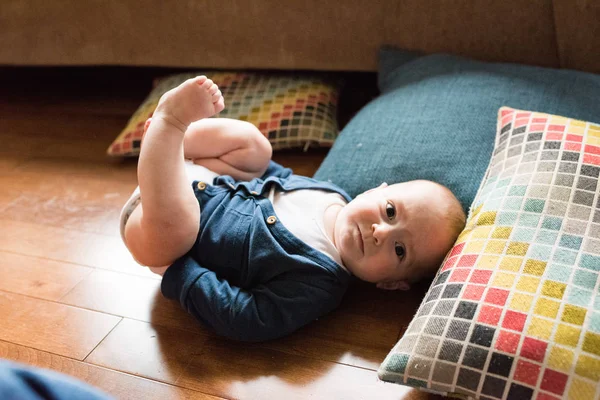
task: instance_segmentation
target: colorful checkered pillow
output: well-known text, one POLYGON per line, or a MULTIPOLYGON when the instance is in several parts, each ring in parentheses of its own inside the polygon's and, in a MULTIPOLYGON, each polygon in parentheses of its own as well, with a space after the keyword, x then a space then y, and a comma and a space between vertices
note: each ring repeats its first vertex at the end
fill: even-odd
POLYGON ((447 395, 485 399, 549 400, 554 399, 598 399, 600 395, 600 299, 598 274, 600 270, 600 209, 598 181, 600 170, 600 125, 556 116, 502 107, 499 112, 495 149, 485 177, 474 201, 465 229, 448 255, 405 334, 388 355, 378 370, 380 379, 412 386, 447 395))
POLYGON ((224 117, 248 121, 257 126, 269 139, 274 149, 301 147, 307 148, 311 145, 330 147, 338 136, 338 127, 336 117, 340 81, 316 75, 294 75, 283 73, 277 73, 200 71, 168 76, 158 81, 155 87, 135 112, 123 130, 110 146, 107 153, 112 156, 138 156, 139 152, 144 123, 153 113, 162 94, 186 80, 198 75, 205 75, 217 83, 224 96, 226 107, 217 117, 224 117))

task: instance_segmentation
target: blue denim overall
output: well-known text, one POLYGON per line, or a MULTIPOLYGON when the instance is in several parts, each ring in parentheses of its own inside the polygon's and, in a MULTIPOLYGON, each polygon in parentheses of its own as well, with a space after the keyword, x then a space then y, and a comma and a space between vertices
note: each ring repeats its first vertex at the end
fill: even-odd
POLYGON ((199 235, 192 249, 169 267, 163 277, 161 289, 166 298, 176 299, 198 320, 221 336, 244 341, 263 341, 287 335, 337 307, 349 284, 350 274, 332 259, 299 240, 280 223, 267 196, 272 185, 282 191, 317 189, 338 193, 350 202, 350 197, 341 189, 332 184, 292 174, 291 170, 272 161, 264 176, 248 182, 236 181, 229 176, 216 177, 212 185, 194 181, 194 190, 202 210, 199 235))

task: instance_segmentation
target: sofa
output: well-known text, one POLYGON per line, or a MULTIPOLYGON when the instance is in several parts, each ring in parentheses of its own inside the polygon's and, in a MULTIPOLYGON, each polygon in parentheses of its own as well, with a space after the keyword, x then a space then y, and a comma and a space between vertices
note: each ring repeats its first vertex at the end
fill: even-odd
POLYGON ((597 22, 600 15, 600 3, 588 0, 535 0, 524 2, 500 2, 491 0, 419 1, 398 0, 326 2, 315 0, 282 2, 275 0, 266 0, 249 3, 242 0, 207 2, 192 0, 165 3, 153 2, 152 6, 129 0, 86 1, 60 0, 46 3, 32 0, 5 0, 0 9, 0 65, 106 65, 235 68, 294 69, 350 71, 375 71, 377 67, 377 51, 383 45, 430 53, 446 52, 489 61, 499 61, 600 72, 600 28, 597 22))

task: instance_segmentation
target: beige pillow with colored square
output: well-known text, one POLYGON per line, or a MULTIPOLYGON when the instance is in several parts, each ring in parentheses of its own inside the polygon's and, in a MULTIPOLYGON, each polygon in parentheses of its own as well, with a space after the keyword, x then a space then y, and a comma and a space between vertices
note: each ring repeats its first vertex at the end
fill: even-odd
POLYGON ((499 112, 495 147, 489 167, 472 206, 465 229, 448 255, 420 307, 404 335, 387 356, 378 371, 380 379, 462 398, 538 400, 563 399, 598 399, 600 395, 600 298, 598 276, 600 272, 600 210, 598 181, 600 173, 600 125, 558 116, 503 107, 499 112))
POLYGON ((236 71, 200 71, 173 75, 158 80, 154 88, 132 116, 123 130, 108 148, 107 153, 112 156, 138 156, 145 122, 152 115, 162 94, 186 80, 198 75, 205 75, 217 83, 225 99, 225 109, 214 117, 225 117, 251 122, 268 137, 274 149, 316 146, 330 147, 338 136, 338 126, 336 118, 340 81, 319 75, 280 73, 267 73, 236 71))

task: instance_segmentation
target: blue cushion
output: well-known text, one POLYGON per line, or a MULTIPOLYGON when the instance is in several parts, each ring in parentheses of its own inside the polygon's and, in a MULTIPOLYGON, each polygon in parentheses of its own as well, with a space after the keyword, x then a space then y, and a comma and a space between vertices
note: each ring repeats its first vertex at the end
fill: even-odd
POLYGON ((471 205, 489 162, 494 143, 498 109, 503 106, 555 114, 582 120, 600 122, 600 75, 568 70, 561 70, 521 65, 481 62, 446 54, 423 55, 387 48, 380 52, 379 88, 382 94, 363 108, 345 127, 314 177, 332 181, 354 196, 384 181, 392 183, 416 179, 430 179, 448 186, 457 196, 466 210, 471 205))

